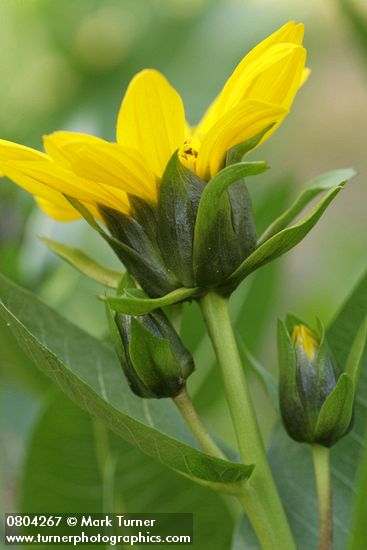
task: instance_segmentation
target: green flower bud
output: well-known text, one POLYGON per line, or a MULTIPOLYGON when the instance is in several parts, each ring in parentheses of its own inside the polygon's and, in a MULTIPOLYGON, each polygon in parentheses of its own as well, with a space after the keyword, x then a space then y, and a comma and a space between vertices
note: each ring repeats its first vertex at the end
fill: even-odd
POLYGON ((316 443, 329 447, 348 432, 352 422, 354 391, 354 385, 350 375, 341 372, 327 343, 321 326, 318 334, 295 318, 289 318, 287 326, 283 323, 279 322, 278 335, 279 361, 280 373, 279 393, 280 407, 283 423, 289 435, 294 439, 301 442, 316 443))
POLYGON ((194 364, 191 354, 184 346, 180 338, 169 320, 162 311, 156 311, 148 315, 134 316, 117 313, 115 317, 115 324, 118 330, 118 334, 121 339, 119 347, 119 354, 123 369, 132 391, 140 397, 149 398, 175 397, 184 386, 187 378, 194 371, 194 364))

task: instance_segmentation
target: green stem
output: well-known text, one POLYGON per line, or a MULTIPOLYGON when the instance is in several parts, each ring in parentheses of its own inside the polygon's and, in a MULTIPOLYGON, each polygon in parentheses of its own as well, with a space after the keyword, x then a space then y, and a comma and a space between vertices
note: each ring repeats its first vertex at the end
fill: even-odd
POLYGON ((209 334, 213 344, 222 373, 223 382, 241 456, 246 464, 255 463, 255 468, 240 500, 252 524, 263 549, 270 550, 295 550, 295 545, 281 501, 277 491, 267 459, 266 454, 253 407, 230 320, 228 308, 228 299, 212 292, 204 296, 200 303, 209 334))
MULTIPOLYGON (((191 431, 205 452, 211 455, 225 460, 226 458, 207 431, 200 417, 195 408, 190 396, 185 388, 173 400, 191 431)), ((256 525, 261 525, 265 531, 268 520, 264 508, 258 506, 258 495, 250 485, 246 490, 246 494, 237 494, 236 497, 243 509, 249 516, 256 525)), ((268 533, 269 538, 273 536, 271 532, 268 533)), ((268 546, 263 547, 268 548, 268 546)))
POLYGON ((312 452, 315 474, 318 500, 319 516, 319 550, 331 550, 332 548, 333 531, 332 518, 332 492, 330 470, 330 453, 329 448, 319 445, 314 444, 312 447, 312 452))
POLYGON ((211 455, 226 460, 225 456, 216 444, 206 429, 195 409, 190 396, 187 391, 186 386, 173 400, 190 429, 204 451, 211 455))

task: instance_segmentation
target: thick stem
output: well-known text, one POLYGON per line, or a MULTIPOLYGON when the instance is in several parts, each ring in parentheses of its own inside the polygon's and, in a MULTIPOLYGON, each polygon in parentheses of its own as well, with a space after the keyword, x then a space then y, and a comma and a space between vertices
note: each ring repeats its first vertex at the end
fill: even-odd
POLYGON ((241 456, 244 462, 248 464, 255 464, 254 471, 241 498, 241 502, 252 524, 263 549, 270 550, 295 550, 295 545, 281 501, 277 491, 267 459, 265 450, 250 396, 229 316, 227 299, 215 293, 209 293, 202 298, 200 303, 209 334, 213 344, 222 373, 223 382, 241 456))
POLYGON ((191 398, 187 391, 186 386, 173 400, 190 429, 204 451, 211 455, 225 460, 226 458, 207 431, 201 419, 194 408, 191 398))
POLYGON ((332 508, 332 492, 330 470, 330 452, 328 448, 323 446, 314 444, 312 447, 312 453, 315 473, 319 513, 319 550, 331 550, 332 548, 333 531, 332 508))

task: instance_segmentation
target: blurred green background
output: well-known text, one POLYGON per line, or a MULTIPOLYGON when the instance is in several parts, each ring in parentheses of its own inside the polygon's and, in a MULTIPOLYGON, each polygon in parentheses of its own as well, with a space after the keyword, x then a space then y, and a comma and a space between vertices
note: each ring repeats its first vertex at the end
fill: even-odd
MULTIPOLYGON (((232 304, 238 335, 269 370, 276 370, 275 341, 275 320, 291 310, 313 322, 317 315, 327 324, 366 266, 367 82, 367 10, 364 2, 341 0, 211 0, 2 0, 0 4, 0 62, 2 82, 0 89, 0 137, 41 148, 41 135, 60 129, 87 132, 114 140, 115 121, 122 96, 132 74, 145 67, 161 69, 183 97, 189 122, 195 124, 240 59, 254 45, 291 18, 306 23, 305 39, 312 76, 299 94, 288 118, 271 140, 253 154, 254 158, 268 160, 273 170, 249 183, 256 210, 259 232, 293 199, 301 185, 320 173, 335 168, 353 166, 359 174, 335 202, 307 239, 287 256, 254 274, 235 294, 232 304)), ((79 414, 57 393, 18 348, 6 327, 0 324, 1 489, 3 510, 16 511, 26 502, 31 510, 46 495, 27 485, 51 448, 55 450, 45 418, 49 418, 65 440, 57 439, 58 455, 64 466, 89 460, 87 426, 71 435, 64 431, 66 419, 79 414), (77 451, 63 457, 70 436, 77 451), (45 451, 35 460, 34 447, 45 451)), ((107 335, 103 307, 93 296, 100 290, 50 254, 37 239, 38 233, 83 248, 111 266, 118 265, 113 255, 82 221, 62 225, 41 214, 30 196, 5 179, 0 182, 0 270, 20 284, 31 289, 73 321, 99 337, 107 335)), ((212 354, 195 306, 186 306, 182 336, 197 356, 198 370, 190 382, 195 399, 210 426, 215 426, 230 445, 234 436, 228 429, 228 418, 212 354)), ((169 486, 154 497, 149 485, 141 489, 147 509, 167 507, 189 512, 194 499, 206 498, 192 485, 179 481, 181 493, 186 495, 185 505, 170 501, 169 486)), ((50 479, 41 481, 61 508, 79 499, 81 503, 99 501, 99 485, 75 489, 76 477, 67 499, 68 486, 58 487, 50 479)), ((265 436, 270 435, 275 413, 255 379, 251 381, 265 436)), ((162 474, 143 463, 140 468, 153 478, 162 474)), ((228 538, 234 512, 226 506, 228 538)), ((132 492, 127 479, 121 479, 121 494, 132 492)), ((124 456, 135 464, 137 457, 124 445, 124 456)), ((142 503, 128 501, 131 511, 142 511, 142 503)), ((79 420, 81 426, 90 422, 85 416, 79 420)))

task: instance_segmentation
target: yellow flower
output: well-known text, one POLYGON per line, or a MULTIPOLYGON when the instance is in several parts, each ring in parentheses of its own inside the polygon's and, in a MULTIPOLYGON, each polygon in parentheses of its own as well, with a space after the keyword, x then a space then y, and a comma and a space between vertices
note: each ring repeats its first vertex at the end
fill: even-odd
POLYGON ((153 204, 157 202, 159 185, 166 166, 173 153, 178 150, 181 162, 197 174, 202 180, 207 181, 224 166, 227 151, 272 126, 262 140, 267 139, 285 117, 299 88, 307 76, 305 66, 306 52, 302 45, 303 25, 289 22, 258 45, 241 61, 199 124, 193 129, 186 123, 183 104, 179 95, 160 73, 151 69, 140 72, 130 82, 121 106, 117 123, 117 143, 111 143, 90 135, 67 132, 56 132, 43 138, 46 154, 8 141, 0 140, 0 168, 2 173, 34 195, 42 209, 55 219, 67 221, 80 217, 63 195, 75 198, 85 204, 95 217, 99 218, 98 205, 103 205, 128 214, 130 209, 129 194, 153 204))

